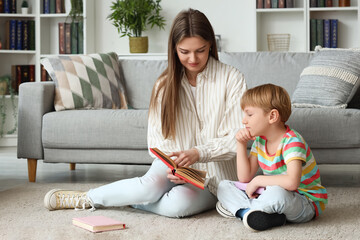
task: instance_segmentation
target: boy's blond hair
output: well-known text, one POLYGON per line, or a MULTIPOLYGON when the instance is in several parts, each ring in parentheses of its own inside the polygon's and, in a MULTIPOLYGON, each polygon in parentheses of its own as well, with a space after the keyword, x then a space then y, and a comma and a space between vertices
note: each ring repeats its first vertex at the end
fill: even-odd
POLYGON ((289 95, 285 89, 279 86, 272 84, 265 84, 250 89, 245 92, 241 99, 241 107, 244 111, 245 106, 249 106, 258 107, 262 109, 267 113, 271 111, 272 109, 276 109, 279 113, 282 122, 286 122, 289 118, 291 114, 291 101, 289 95))

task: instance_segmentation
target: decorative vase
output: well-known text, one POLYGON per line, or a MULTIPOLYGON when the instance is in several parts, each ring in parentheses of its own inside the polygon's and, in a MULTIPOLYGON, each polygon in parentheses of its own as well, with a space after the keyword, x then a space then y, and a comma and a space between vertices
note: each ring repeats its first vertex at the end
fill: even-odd
POLYGON ((7 93, 8 86, 7 85, 7 81, 1 81, 0 84, 0 95, 6 95, 7 93))
POLYGON ((129 37, 130 54, 131 53, 147 53, 148 51, 148 37, 129 37))
POLYGON ((22 15, 23 14, 28 14, 28 8, 21 8, 22 15))

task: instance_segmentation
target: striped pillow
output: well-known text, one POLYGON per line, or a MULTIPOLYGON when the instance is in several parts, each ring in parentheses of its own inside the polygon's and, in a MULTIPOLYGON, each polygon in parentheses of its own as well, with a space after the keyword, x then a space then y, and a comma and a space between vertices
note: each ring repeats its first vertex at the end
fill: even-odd
POLYGON ((311 107, 334 108, 346 108, 348 103, 350 102, 360 85, 360 50, 350 49, 340 49, 318 48, 309 66, 305 68, 301 74, 298 84, 293 94, 292 102, 294 107, 311 107))
POLYGON ((49 74, 52 79, 55 83, 55 101, 54 99, 55 110, 58 111, 69 109, 97 109, 101 108, 122 109, 127 109, 127 104, 123 82, 119 70, 118 58, 116 53, 109 53, 107 54, 99 54, 64 56, 51 57, 42 59, 41 63, 49 74))

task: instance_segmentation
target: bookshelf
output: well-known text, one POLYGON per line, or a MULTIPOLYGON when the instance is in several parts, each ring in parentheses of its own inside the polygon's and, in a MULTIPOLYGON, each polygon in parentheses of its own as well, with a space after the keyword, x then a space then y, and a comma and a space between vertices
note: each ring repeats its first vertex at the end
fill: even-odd
POLYGON ((256 29, 255 33, 256 45, 256 51, 268 51, 267 40, 267 34, 274 33, 287 33, 291 34, 290 45, 289 51, 294 52, 310 52, 310 19, 338 19, 338 48, 356 48, 360 47, 360 10, 358 0, 351 0, 350 7, 339 7, 339 0, 333 0, 333 7, 310 7, 310 0, 294 0, 295 4, 294 8, 256 8, 256 1, 254 1, 255 21, 255 25, 256 29))
MULTIPOLYGON (((29 4, 29 14, 21 14, 21 6, 22 0, 17 0, 16 13, 0 13, 0 40, 2 43, 2 49, 0 49, 0 76, 7 75, 11 76, 11 65, 26 65, 30 64, 35 65, 35 80, 40 82, 41 72, 41 67, 40 62, 41 58, 59 54, 58 22, 71 22, 71 18, 68 15, 71 9, 71 0, 64 0, 64 8, 65 13, 57 13, 47 14, 43 13, 45 0, 27 0, 29 4), (5 42, 6 35, 4 26, 6 22, 13 19, 16 20, 30 20, 35 22, 35 50, 12 50, 6 49, 5 42)), ((95 14, 94 5, 95 0, 83 0, 83 38, 84 54, 93 53, 95 47, 94 40, 94 16, 95 14)), ((5 138, 13 139, 15 136, 6 136, 6 134, 0 143, 0 146, 7 145, 4 141, 5 138)), ((11 122, 5 124, 5 126, 12 125, 11 120, 11 112, 6 118, 11 122)), ((4 100, 10 101, 8 96, 4 100)))

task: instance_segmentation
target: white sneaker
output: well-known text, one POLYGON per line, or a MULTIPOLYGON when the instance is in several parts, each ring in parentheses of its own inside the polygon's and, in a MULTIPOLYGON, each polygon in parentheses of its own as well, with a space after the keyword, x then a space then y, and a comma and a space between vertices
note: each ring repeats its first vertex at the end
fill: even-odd
POLYGON ((236 218, 233 214, 224 207, 223 206, 219 200, 216 205, 216 209, 218 213, 222 216, 226 218, 236 218))
POLYGON ((45 195, 44 200, 44 206, 50 210, 68 209, 83 210, 91 207, 90 211, 94 211, 95 209, 94 205, 91 200, 87 197, 86 192, 67 190, 66 190, 55 189, 51 190, 45 195))

